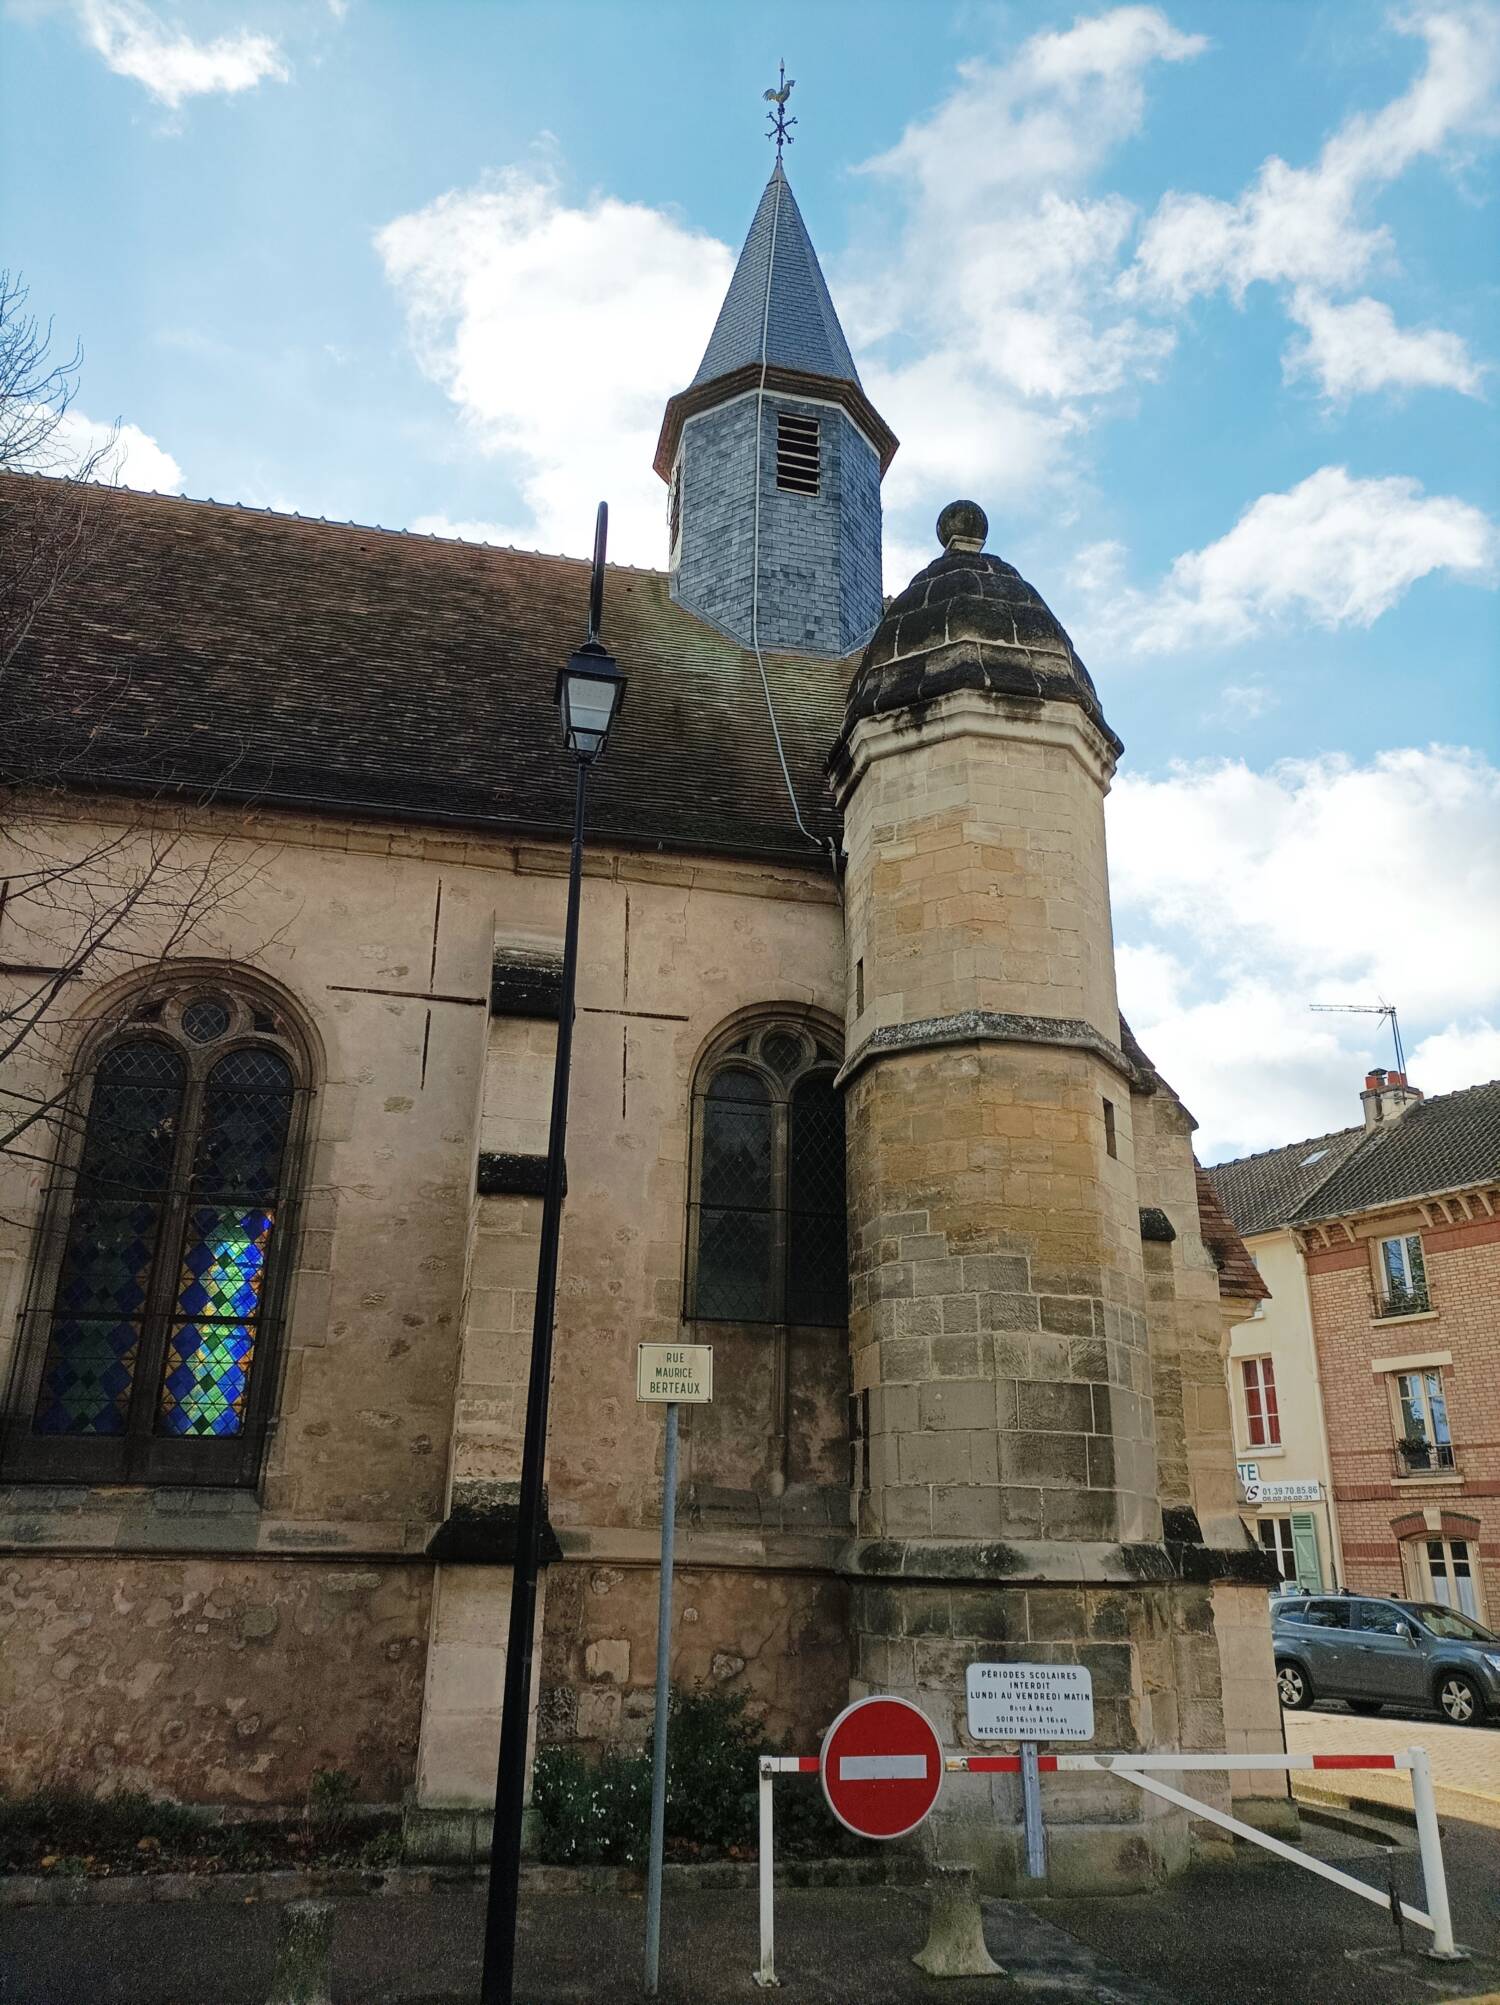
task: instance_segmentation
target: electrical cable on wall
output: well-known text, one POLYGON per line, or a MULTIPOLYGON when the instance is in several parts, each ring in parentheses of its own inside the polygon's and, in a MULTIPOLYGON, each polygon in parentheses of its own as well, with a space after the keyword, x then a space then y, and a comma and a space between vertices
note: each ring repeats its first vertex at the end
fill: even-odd
MULTIPOLYGON (((759 634, 760 542, 762 453, 764 404, 768 362, 768 328, 782 192, 784 180, 778 171, 763 305, 759 377, 756 402, 752 550, 751 642, 762 685, 764 698, 786 790, 799 831, 815 847, 824 847, 805 825, 792 781, 767 676, 759 634)), ((838 849, 832 837, 825 839, 833 871, 836 892, 842 905, 838 849)))

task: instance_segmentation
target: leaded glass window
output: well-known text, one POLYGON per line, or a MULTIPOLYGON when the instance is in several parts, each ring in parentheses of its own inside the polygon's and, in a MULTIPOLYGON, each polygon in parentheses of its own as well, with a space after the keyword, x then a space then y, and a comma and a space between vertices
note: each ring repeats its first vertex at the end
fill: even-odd
POLYGON ((704 1066, 695 1093, 696 1162, 690 1234, 687 1314, 699 1320, 840 1326, 847 1321, 847 1264, 842 1097, 834 1083, 838 1060, 829 1045, 802 1025, 772 1022, 720 1049, 704 1066))
POLYGON ((128 1027, 94 1054, 76 1109, 82 1130, 53 1266, 40 1277, 39 1359, 5 1443, 6 1474, 75 1475, 88 1481, 253 1481, 267 1416, 280 1270, 290 1227, 291 1171, 307 1069, 291 1027, 269 999, 217 987, 150 996, 131 1012, 128 1027))

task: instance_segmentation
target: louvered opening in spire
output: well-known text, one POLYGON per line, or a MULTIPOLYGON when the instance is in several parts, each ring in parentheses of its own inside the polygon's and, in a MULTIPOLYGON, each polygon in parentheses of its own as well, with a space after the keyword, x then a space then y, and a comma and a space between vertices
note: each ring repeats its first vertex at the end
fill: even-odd
POLYGON ((790 411, 777 411, 776 482, 779 490, 813 496, 819 492, 820 460, 820 421, 816 416, 790 411))

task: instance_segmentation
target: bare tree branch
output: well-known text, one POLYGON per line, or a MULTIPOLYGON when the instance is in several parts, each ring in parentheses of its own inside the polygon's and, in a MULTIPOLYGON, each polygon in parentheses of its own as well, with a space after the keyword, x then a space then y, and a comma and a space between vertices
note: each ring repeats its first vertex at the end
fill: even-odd
POLYGON ((79 999, 120 992, 120 976, 136 976, 120 1020, 184 953, 219 949, 214 920, 257 881, 266 846, 232 832, 211 811, 218 792, 230 784, 244 747, 219 748, 216 770, 185 798, 161 791, 125 808, 117 791, 100 816, 79 809, 80 790, 108 778, 93 770, 96 752, 135 697, 129 667, 92 669, 83 716, 37 686, 28 643, 64 591, 73 591, 111 551, 120 511, 110 490, 117 475, 118 426, 97 442, 70 423, 82 351, 54 355, 52 327, 30 311, 26 286, 16 274, 0 269, 0 472, 12 477, 0 482, 0 1158, 43 1162, 76 1120, 66 1058, 80 1026, 99 1028, 102 1002, 79 1010, 79 999))

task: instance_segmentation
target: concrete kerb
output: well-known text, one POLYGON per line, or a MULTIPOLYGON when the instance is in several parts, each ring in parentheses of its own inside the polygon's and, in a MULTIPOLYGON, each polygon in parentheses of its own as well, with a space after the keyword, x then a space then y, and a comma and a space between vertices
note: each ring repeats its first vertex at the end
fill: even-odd
MULTIPOLYGON (((394 1898, 429 1895, 444 1888, 483 1881, 484 1868, 394 1867, 385 1870, 275 1871, 213 1874, 165 1873, 63 1877, 53 1874, 16 1874, 0 1879, 0 1911, 28 1907, 112 1906, 217 1899, 225 1902, 279 1904, 314 1898, 394 1898)), ((789 1890, 920 1884, 923 1866, 916 1856, 899 1854, 861 1858, 787 1861, 776 1866, 776 1885, 789 1890)), ((646 1882, 643 1868, 601 1866, 581 1867, 532 1864, 522 1867, 522 1891, 539 1895, 641 1893, 646 1882)), ((670 1891, 750 1890, 758 1883, 755 1863, 725 1860, 666 1865, 663 1885, 670 1891)))

